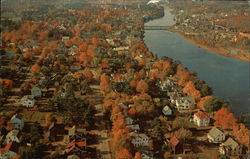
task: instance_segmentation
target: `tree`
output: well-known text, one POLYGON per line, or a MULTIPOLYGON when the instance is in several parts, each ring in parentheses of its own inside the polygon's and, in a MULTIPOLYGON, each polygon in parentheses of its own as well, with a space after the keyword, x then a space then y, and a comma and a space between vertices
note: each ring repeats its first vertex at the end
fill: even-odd
POLYGON ((184 129, 183 127, 179 129, 173 133, 173 136, 179 136, 177 137, 181 140, 185 140, 191 137, 192 137, 192 132, 190 130, 184 129))
POLYGON ((238 124, 233 127, 233 131, 234 135, 235 136, 237 141, 238 141, 242 144, 244 144, 249 150, 250 146, 250 132, 246 126, 244 124, 240 123, 241 124, 238 124))
POLYGON ((136 115, 136 109, 137 108, 133 107, 128 110, 128 114, 133 117, 136 115))
POLYGON ((85 80, 89 83, 89 82, 93 81, 93 74, 90 69, 91 68, 85 68, 83 71, 83 76, 85 80))
POLYGON ((48 32, 47 31, 43 31, 39 33, 39 39, 40 41, 44 41, 48 36, 48 32))
POLYGON ((87 42, 83 42, 79 47, 79 51, 84 52, 86 52, 88 48, 88 43, 87 42))
POLYGON ((136 90, 138 92, 142 93, 146 93, 148 90, 148 85, 144 80, 140 80, 137 85, 136 90))
POLYGON ((193 97, 197 100, 200 99, 201 95, 200 93, 195 87, 194 83, 191 81, 190 81, 186 83, 184 89, 183 87, 183 92, 187 94, 189 96, 193 97))
POLYGON ((131 154, 127 149, 123 148, 121 149, 117 152, 116 153, 115 158, 118 159, 132 159, 132 155, 131 154))
POLYGON ((140 152, 136 152, 134 158, 135 159, 142 159, 142 156, 140 152))
POLYGON ((204 101, 203 105, 206 111, 211 112, 217 111, 218 110, 223 107, 228 107, 229 104, 217 98, 213 97, 207 97, 208 99, 204 101))
POLYGON ((232 128, 236 125, 237 121, 236 117, 230 112, 229 112, 227 108, 222 108, 220 109, 216 112, 214 114, 215 123, 213 124, 216 126, 221 127, 225 129, 234 129, 232 128))
POLYGON ((207 100, 214 97, 210 96, 204 96, 206 97, 201 98, 199 102, 197 104, 197 108, 204 110, 205 110, 205 106, 204 105, 207 100))
POLYGON ((31 72, 34 73, 39 71, 40 69, 40 67, 37 63, 35 64, 31 67, 31 72))
POLYGON ((110 85, 109 82, 109 75, 108 77, 105 73, 101 75, 100 80, 100 90, 104 92, 107 91, 110 86, 108 85, 110 85))

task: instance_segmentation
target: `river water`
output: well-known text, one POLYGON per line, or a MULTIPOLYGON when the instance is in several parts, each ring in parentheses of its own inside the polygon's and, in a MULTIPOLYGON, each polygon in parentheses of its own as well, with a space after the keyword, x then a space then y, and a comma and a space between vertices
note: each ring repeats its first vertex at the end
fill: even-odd
MULTIPOLYGON (((235 58, 221 56, 202 49, 195 45, 189 42, 177 34, 161 30, 145 30, 145 36, 144 40, 150 50, 158 55, 158 57, 167 56, 175 60, 179 60, 186 67, 193 72, 197 72, 200 79, 204 80, 209 85, 213 88, 214 96, 223 99, 232 103, 231 111, 238 115, 242 113, 250 113, 250 96, 249 89, 250 91, 249 80, 249 63, 235 58)), ((170 10, 167 6, 165 9, 165 17, 151 21, 146 23, 145 25, 154 26, 170 26, 175 23, 173 19, 174 16, 170 13, 170 10)))

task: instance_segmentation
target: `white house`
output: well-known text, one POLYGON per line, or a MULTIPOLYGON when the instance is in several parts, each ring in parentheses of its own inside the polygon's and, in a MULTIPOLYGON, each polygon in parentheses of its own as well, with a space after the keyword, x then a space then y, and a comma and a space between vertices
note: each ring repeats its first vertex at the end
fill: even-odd
POLYGON ((18 114, 16 114, 11 118, 10 122, 13 123, 14 127, 14 129, 18 130, 22 130, 24 126, 24 122, 19 116, 18 118, 18 114))
POLYGON ((139 124, 133 124, 135 125, 130 125, 126 126, 128 127, 135 131, 139 131, 140 129, 139 124))
POLYGON ((163 91, 167 91, 174 86, 174 82, 172 80, 168 79, 167 80, 161 81, 159 81, 157 85, 158 85, 162 92, 163 91))
POLYGON ((242 154, 242 146, 233 139, 230 136, 225 142, 221 144, 219 148, 219 152, 224 155, 233 156, 238 156, 242 154))
POLYGON ((136 147, 147 146, 149 141, 149 137, 145 134, 141 134, 143 133, 139 134, 135 133, 136 132, 132 132, 128 135, 132 137, 132 141, 131 143, 136 147))
POLYGON ((209 132, 207 135, 209 142, 216 143, 220 143, 224 141, 225 141, 225 134, 219 129, 215 127, 213 127, 209 132))
POLYGON ((28 95, 24 96, 21 100, 21 104, 26 107, 30 107, 29 108, 34 106, 35 102, 34 96, 32 95, 28 95))
POLYGON ((19 131, 20 130, 13 130, 9 132, 6 136, 5 140, 7 144, 13 141, 14 142, 20 143, 20 141, 18 137, 19 131))
POLYGON ((204 126, 208 126, 210 121, 210 118, 207 114, 207 113, 201 111, 197 111, 199 112, 195 113, 193 119, 195 124, 200 127, 204 126))
POLYGON ((143 157, 140 159, 154 159, 153 154, 153 152, 151 151, 144 151, 141 153, 141 157, 143 157))
POLYGON ((31 95, 33 95, 34 97, 38 96, 36 97, 41 97, 42 96, 42 92, 40 88, 38 87, 33 87, 31 90, 31 95))
POLYGON ((132 125, 133 123, 133 119, 131 117, 127 116, 125 119, 125 124, 128 125, 132 125))
POLYGON ((163 114, 167 116, 172 115, 172 111, 170 107, 169 106, 165 106, 162 110, 163 114))
POLYGON ((176 106, 178 110, 189 110, 194 108, 195 103, 195 99, 192 97, 187 96, 185 97, 180 97, 180 98, 176 100, 176 106))

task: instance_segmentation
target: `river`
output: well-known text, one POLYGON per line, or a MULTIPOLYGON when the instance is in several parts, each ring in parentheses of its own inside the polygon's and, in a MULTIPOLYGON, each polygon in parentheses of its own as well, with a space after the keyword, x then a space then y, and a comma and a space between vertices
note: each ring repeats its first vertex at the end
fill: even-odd
MULTIPOLYGON (((145 36, 144 40, 147 45, 149 50, 158 55, 158 57, 167 56, 175 60, 179 60, 186 67, 193 72, 197 72, 200 79, 204 80, 209 85, 213 88, 214 96, 228 101, 232 104, 231 111, 238 116, 242 113, 250 113, 250 96, 249 89, 250 91, 249 78, 249 63, 241 60, 229 57, 225 57, 202 49, 195 45, 189 42, 182 37, 177 34, 170 32, 162 30, 145 30, 145 36)), ((169 8, 165 6, 165 16, 159 19, 153 20, 146 23, 145 25, 154 26, 170 26, 174 24, 173 16, 170 12, 169 8)))

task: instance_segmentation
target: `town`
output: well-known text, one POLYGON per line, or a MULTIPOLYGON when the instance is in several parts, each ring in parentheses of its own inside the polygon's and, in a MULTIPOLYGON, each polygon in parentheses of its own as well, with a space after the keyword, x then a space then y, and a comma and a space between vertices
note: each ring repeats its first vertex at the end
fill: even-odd
POLYGON ((148 1, 135 1, 122 5, 118 3, 99 3, 99 1, 76 1, 65 4, 58 0, 37 2, 32 0, 27 4, 17 4, 12 1, 5 2, 1 7, 2 11, 1 22, 1 51, 0 60, 1 64, 0 93, 0 159, 89 159, 128 159, 197 158, 218 159, 216 158, 248 159, 250 144, 249 131, 242 120, 238 119, 229 111, 230 103, 213 96, 212 88, 198 78, 197 74, 191 72, 179 62, 167 57, 159 58, 147 48, 143 40, 144 32, 144 22, 153 19, 160 18, 164 14, 163 7, 157 4, 148 4, 148 1))
POLYGON ((225 1, 204 1, 194 0, 187 3, 180 1, 171 4, 177 23, 170 31, 178 32, 182 35, 193 41, 202 47, 206 49, 211 50, 221 55, 237 58, 249 62, 250 56, 249 40, 250 38, 249 22, 250 18, 249 13, 250 10, 247 1, 238 2, 232 1, 229 2, 225 1))

